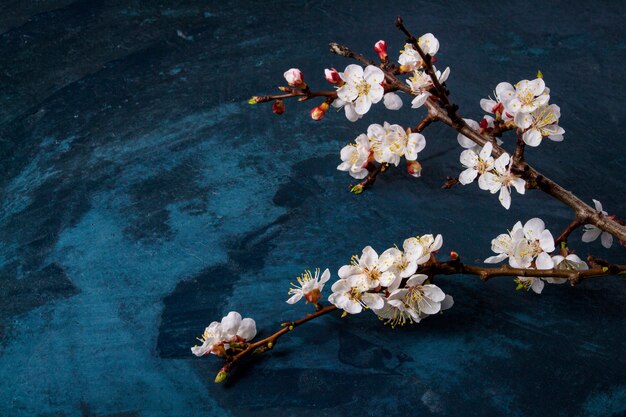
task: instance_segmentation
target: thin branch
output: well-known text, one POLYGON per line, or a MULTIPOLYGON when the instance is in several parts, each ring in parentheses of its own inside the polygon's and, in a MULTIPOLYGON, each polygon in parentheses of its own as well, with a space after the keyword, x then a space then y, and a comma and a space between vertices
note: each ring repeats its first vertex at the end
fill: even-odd
POLYGON ((305 317, 298 320, 284 323, 281 326, 282 328, 273 334, 259 341, 250 344, 242 351, 234 356, 228 358, 225 365, 221 369, 217 375, 215 380, 216 384, 225 381, 232 369, 242 360, 247 357, 257 353, 262 353, 273 348, 280 337, 297 327, 309 321, 338 309, 333 305, 328 305, 317 310, 316 312, 309 314, 305 317))
POLYGON ((583 221, 579 218, 575 218, 563 231, 555 240, 555 247, 559 247, 562 241, 563 242, 567 243, 568 238, 571 233, 572 232, 578 228, 583 225, 583 221))
POLYGON ((604 266, 594 266, 587 270, 559 269, 542 270, 538 269, 512 268, 507 265, 503 265, 498 267, 485 267, 473 265, 468 265, 461 263, 459 260, 440 262, 423 267, 418 273, 422 273, 436 275, 447 275, 462 274, 478 276, 483 282, 495 277, 511 277, 560 278, 568 279, 572 285, 577 285, 581 281, 588 278, 609 276, 622 274, 626 274, 626 265, 620 264, 607 264, 604 266))
POLYGON ((373 185, 376 180, 377 176, 381 173, 386 171, 389 166, 389 163, 382 163, 371 170, 367 176, 360 182, 356 185, 351 187, 351 192, 358 194, 362 193, 365 189, 373 185))

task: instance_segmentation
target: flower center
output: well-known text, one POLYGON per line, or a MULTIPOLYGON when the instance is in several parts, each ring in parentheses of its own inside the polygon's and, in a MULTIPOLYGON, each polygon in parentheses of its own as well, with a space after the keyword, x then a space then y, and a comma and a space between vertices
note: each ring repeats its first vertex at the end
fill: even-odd
POLYGON ((365 80, 361 80, 356 86, 357 90, 359 96, 366 95, 369 93, 371 87, 369 83, 365 80))

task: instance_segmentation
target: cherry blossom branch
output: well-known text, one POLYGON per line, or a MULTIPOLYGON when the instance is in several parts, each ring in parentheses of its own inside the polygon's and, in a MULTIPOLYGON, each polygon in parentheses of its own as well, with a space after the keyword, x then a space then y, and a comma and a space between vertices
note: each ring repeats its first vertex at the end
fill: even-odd
POLYGON ((282 328, 273 334, 257 342, 249 344, 244 350, 233 356, 228 357, 225 364, 218 373, 215 379, 215 383, 220 383, 225 381, 234 367, 242 360, 254 354, 259 354, 267 351, 273 349, 278 339, 285 334, 299 326, 307 322, 329 313, 338 309, 333 305, 329 305, 318 308, 316 312, 310 314, 298 320, 287 322, 281 324, 282 328))
MULTIPOLYGON (((590 260, 591 268, 587 270, 561 269, 540 270, 536 269, 512 268, 507 265, 503 265, 499 267, 486 267, 463 264, 457 256, 453 259, 448 261, 436 261, 432 255, 431 260, 424 265, 418 268, 417 273, 427 275, 432 282, 437 275, 464 275, 477 276, 484 282, 496 277, 507 277, 511 276, 528 278, 532 277, 539 278, 562 278, 567 279, 573 287, 586 279, 611 275, 626 274, 626 265, 617 265, 599 261, 590 260)), ((253 343, 243 344, 243 350, 233 355, 226 357, 225 362, 215 378, 215 383, 222 383, 227 379, 235 367, 244 360, 254 355, 263 353, 273 349, 279 338, 303 324, 339 309, 334 305, 322 306, 316 303, 316 311, 298 320, 281 323, 281 329, 263 339, 253 343)), ((369 292, 379 293, 382 289, 375 289, 369 292)), ((408 285, 405 279, 401 286, 408 285)))
POLYGON ((487 281, 492 278, 497 277, 511 277, 558 278, 563 278, 568 279, 571 285, 577 285, 584 279, 622 274, 626 274, 626 265, 620 264, 607 264, 603 265, 595 264, 589 270, 563 269, 550 269, 546 270, 522 268, 513 268, 505 264, 499 267, 486 267, 463 264, 459 259, 445 262, 438 262, 424 267, 419 273, 423 273, 430 276, 462 274, 478 276, 483 281, 487 281))

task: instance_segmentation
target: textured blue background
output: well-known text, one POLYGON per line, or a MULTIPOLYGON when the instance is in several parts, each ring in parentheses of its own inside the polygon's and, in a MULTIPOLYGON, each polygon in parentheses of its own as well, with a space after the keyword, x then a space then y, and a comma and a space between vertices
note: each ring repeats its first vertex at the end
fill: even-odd
MULTIPOLYGON (((304 268, 329 267, 334 271, 368 243, 381 250, 413 234, 443 233, 445 251, 457 249, 466 261, 479 262, 490 254, 489 241, 516 221, 541 216, 556 234, 570 220, 571 211, 538 192, 514 196, 511 211, 502 210, 495 197, 473 186, 439 190, 445 176, 459 173, 457 135, 442 126, 428 127, 423 179, 415 180, 400 170, 390 170, 371 191, 357 197, 346 192, 350 177, 335 170, 339 149, 375 120, 415 125, 422 111, 386 112, 380 105, 355 125, 332 113, 321 124, 310 121, 307 105, 288 102, 286 115, 274 118, 268 106, 249 107, 248 96, 271 91, 291 65, 302 68, 313 86, 324 86, 323 67, 342 68, 349 62, 327 53, 327 42, 338 41, 369 54, 376 40, 386 38, 395 57, 403 43, 392 22, 399 13, 416 33, 434 32, 441 41, 440 66, 452 66, 449 86, 465 117, 480 118, 479 102, 501 81, 529 78, 540 68, 562 112, 567 141, 529 150, 528 160, 588 201, 599 196, 608 210, 626 215, 624 203, 626 47, 623 31, 626 5, 618 1, 414 2, 397 7, 385 2, 286 2, 5 0, 0 9, 0 416, 335 416, 339 415, 534 416, 623 416, 626 410, 626 373, 624 315, 626 289, 617 277, 587 282, 576 288, 549 285, 541 296, 517 292, 508 278, 484 283, 470 277, 442 277, 438 283, 457 300, 454 309, 414 327, 390 330, 369 314, 343 320, 329 315, 282 339, 275 351, 241 372, 225 387, 211 383, 219 365, 215 358, 192 358, 189 348, 208 323, 234 308, 256 319, 263 335, 281 321, 305 314, 305 306, 289 307, 283 302, 290 279, 304 268)), ((597 243, 577 246, 581 255, 593 252, 617 261, 625 256, 623 247, 603 252, 597 243)))

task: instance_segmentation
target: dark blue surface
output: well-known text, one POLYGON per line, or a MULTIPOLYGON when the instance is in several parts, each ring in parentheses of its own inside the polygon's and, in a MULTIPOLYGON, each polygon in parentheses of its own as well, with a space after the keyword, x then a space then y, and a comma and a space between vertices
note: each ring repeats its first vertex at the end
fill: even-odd
MULTIPOLYGON (((401 170, 389 170, 371 191, 357 197, 346 192, 350 177, 335 170, 339 149, 374 121, 415 125, 424 111, 387 112, 379 105, 355 125, 332 113, 320 124, 309 120, 309 106, 289 102, 284 116, 273 117, 269 106, 250 107, 246 102, 250 95, 272 91, 286 68, 299 65, 313 86, 324 86, 323 67, 342 68, 350 62, 327 53, 327 42, 338 41, 369 54, 376 40, 386 38, 395 57, 403 43, 392 22, 399 13, 416 33, 434 32, 441 42, 440 63, 452 67, 449 85, 464 117, 480 118, 479 98, 486 97, 499 81, 529 78, 540 68, 562 113, 565 143, 545 143, 527 154, 531 162, 585 199, 600 198, 609 212, 626 215, 624 202, 626 47, 623 31, 626 9, 624 2, 415 2, 394 8, 387 2, 218 2, 14 0, 0 4, 0 198, 0 416, 95 416, 329 416, 346 415, 541 416, 606 416, 626 413, 626 373, 624 315, 626 289, 618 277, 589 281, 578 287, 548 286, 541 296, 517 292, 508 278, 484 283, 470 277, 442 277, 438 283, 457 300, 454 308, 415 327, 390 330, 369 314, 344 319, 325 317, 280 340, 276 350, 237 374, 225 387, 212 384, 220 363, 214 358, 192 358, 189 348, 207 324, 233 308, 257 320, 261 336, 274 330, 280 321, 303 315, 306 307, 284 304, 289 281, 304 268, 329 267, 333 272, 368 243, 381 250, 413 234, 443 233, 445 251, 456 249, 466 261, 479 262, 490 254, 490 240, 518 220, 540 216, 555 234, 570 221, 570 210, 536 192, 513 196, 512 210, 505 212, 494 197, 473 186, 439 190, 444 177, 460 172, 455 133, 439 125, 425 130, 427 148, 421 155, 424 177, 416 181, 401 170)), ((602 251, 598 242, 578 249, 623 261, 624 248, 602 251)))

